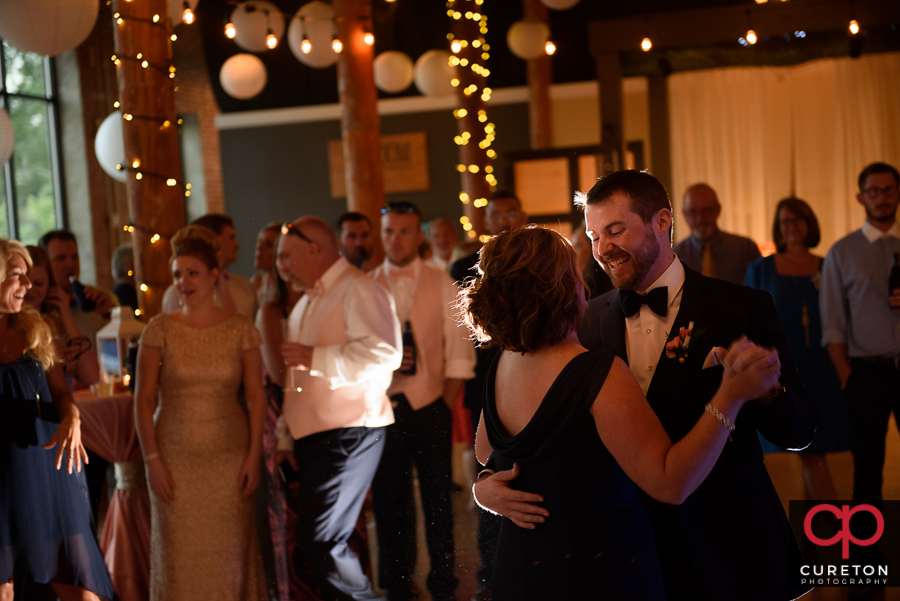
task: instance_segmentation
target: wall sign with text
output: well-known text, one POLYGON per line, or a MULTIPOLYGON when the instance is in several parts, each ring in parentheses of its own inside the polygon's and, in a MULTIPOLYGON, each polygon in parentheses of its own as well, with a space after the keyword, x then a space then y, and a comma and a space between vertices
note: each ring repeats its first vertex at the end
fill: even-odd
MULTIPOLYGON (((426 136, 425 131, 381 136, 381 153, 384 170, 385 193, 396 193, 428 191, 430 187, 426 136)), ((328 144, 328 151, 331 194, 332 198, 341 198, 346 196, 345 166, 341 140, 331 140, 328 144)))

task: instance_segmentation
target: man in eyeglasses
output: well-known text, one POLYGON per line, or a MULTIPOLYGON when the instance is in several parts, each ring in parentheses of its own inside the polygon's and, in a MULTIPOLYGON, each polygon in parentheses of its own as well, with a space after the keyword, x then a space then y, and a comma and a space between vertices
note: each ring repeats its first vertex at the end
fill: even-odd
POLYGON ((747 238, 721 231, 718 227, 717 220, 721 212, 721 206, 714 190, 704 182, 690 186, 684 194, 683 214, 692 234, 689 237, 673 246, 673 252, 687 265, 703 275, 743 285, 748 265, 761 256, 755 242, 747 238))
POLYGON ((900 225, 897 220, 899 175, 897 169, 885 163, 872 163, 859 174, 857 201, 864 207, 866 218, 861 228, 835 243, 829 251, 823 267, 820 300, 822 320, 822 344, 827 348, 847 397, 850 445, 854 461, 853 500, 868 502, 880 507, 882 496, 882 474, 885 457, 885 440, 890 413, 900 413, 900 288, 889 289, 890 272, 900 253, 900 225))
POLYGON ((282 347, 282 357, 288 369, 285 378, 283 415, 279 420, 279 442, 275 462, 288 461, 297 473, 300 512, 296 523, 295 567, 302 580, 320 588, 322 598, 359 601, 377 599, 356 555, 347 545, 379 463, 385 443, 385 430, 394 420, 391 404, 385 392, 401 362, 401 334, 390 295, 372 279, 341 256, 338 240, 332 228, 319 217, 307 216, 282 226, 276 257, 278 268, 290 286, 306 291, 289 316, 287 341, 282 347))

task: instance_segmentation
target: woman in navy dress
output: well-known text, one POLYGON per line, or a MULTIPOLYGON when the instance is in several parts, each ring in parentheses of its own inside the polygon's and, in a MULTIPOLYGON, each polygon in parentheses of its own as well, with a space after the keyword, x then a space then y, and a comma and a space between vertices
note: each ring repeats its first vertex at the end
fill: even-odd
POLYGON ((49 583, 62 601, 113 599, 112 586, 92 530, 86 485, 79 473, 86 455, 81 441, 79 412, 73 401, 55 350, 50 328, 33 308, 24 305, 25 294, 31 285, 26 273, 32 262, 25 247, 19 242, 0 238, 0 413, 0 588, 0 600, 12 600, 14 582, 49 583), (66 470, 60 471, 65 460, 66 470))
MULTIPOLYGON (((849 450, 845 399, 836 372, 827 352, 821 345, 822 330, 819 307, 819 282, 823 259, 809 252, 820 242, 820 232, 817 218, 807 203, 797 198, 781 200, 776 209, 772 235, 777 249, 776 254, 756 260, 746 271, 745 285, 770 292, 773 297, 777 314, 803 382, 818 411, 818 424, 813 442, 800 453, 803 469, 804 493, 808 500, 825 500, 837 498, 832 478, 826 462, 825 454, 849 450)), ((760 437, 764 452, 778 452, 784 450, 760 437)))
POLYGON ((547 599, 657 601, 665 597, 653 536, 635 485, 660 501, 679 504, 707 477, 729 437, 728 420, 734 420, 743 404, 772 388, 780 375, 776 355, 740 339, 724 356, 725 372, 720 388, 693 429, 674 446, 625 363, 610 350, 587 351, 578 341, 576 330, 586 307, 582 277, 572 245, 554 230, 527 227, 497 235, 482 248, 479 269, 481 275, 464 294, 465 318, 480 342, 489 342, 502 348, 488 375, 483 413, 476 440, 476 453, 482 464, 490 457, 498 470, 523 468, 514 486, 539 494, 542 507, 550 514, 539 525, 502 520, 494 573, 493 599, 522 601, 547 599))

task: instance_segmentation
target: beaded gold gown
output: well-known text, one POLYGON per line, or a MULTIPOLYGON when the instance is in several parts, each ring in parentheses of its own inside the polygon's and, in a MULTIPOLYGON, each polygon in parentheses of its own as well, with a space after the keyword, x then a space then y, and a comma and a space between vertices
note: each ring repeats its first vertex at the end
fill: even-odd
POLYGON ((242 353, 261 344, 261 338, 251 320, 243 315, 235 315, 212 327, 194 328, 162 313, 150 320, 141 337, 141 345, 160 348, 159 401, 155 416, 156 433, 160 456, 175 482, 174 500, 166 505, 151 492, 151 556, 150 595, 152 601, 195 601, 199 599, 234 600, 263 600, 267 598, 265 581, 254 521, 254 495, 243 499, 238 488, 238 477, 249 448, 249 419, 237 400, 242 379, 242 353))

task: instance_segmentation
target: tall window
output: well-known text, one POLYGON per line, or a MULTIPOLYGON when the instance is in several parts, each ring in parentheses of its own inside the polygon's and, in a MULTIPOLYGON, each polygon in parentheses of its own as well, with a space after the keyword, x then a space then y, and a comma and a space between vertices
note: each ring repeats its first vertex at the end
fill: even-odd
POLYGON ((34 244, 44 232, 64 226, 63 204, 57 138, 57 100, 50 58, 21 51, 4 43, 0 47, 0 104, 9 114, 14 129, 15 143, 12 156, 0 173, 0 236, 16 238, 27 244, 34 244))

